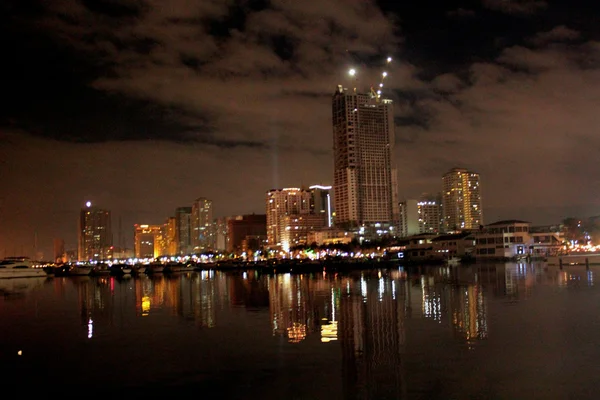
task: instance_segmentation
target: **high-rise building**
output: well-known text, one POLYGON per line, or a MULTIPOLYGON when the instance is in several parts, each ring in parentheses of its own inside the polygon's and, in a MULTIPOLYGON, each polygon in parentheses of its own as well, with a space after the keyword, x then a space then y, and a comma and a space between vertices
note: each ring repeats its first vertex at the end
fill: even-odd
POLYGON ((297 188, 285 188, 283 189, 273 189, 266 193, 266 215, 267 233, 268 247, 275 247, 281 246, 281 240, 282 234, 281 230, 283 226, 282 221, 285 216, 290 215, 297 215, 310 214, 311 210, 311 192, 297 188))
POLYGON ((177 253, 180 255, 189 255, 192 251, 192 207, 178 207, 175 212, 176 228, 177 253))
POLYGON ((231 252, 234 251, 239 252, 244 250, 244 242, 251 238, 260 237, 266 238, 266 231, 267 219, 265 214, 253 214, 249 215, 242 215, 231 218, 229 218, 227 222, 228 226, 227 230, 228 234, 227 251, 231 252))
POLYGON ((377 94, 351 92, 339 85, 332 99, 334 161, 334 198, 336 225, 350 229, 360 227, 392 227, 392 231, 397 228, 399 214, 397 196, 397 173, 393 159, 395 139, 392 100, 380 98, 377 94))
POLYGON ((400 218, 399 234, 401 237, 405 237, 413 235, 420 233, 419 230, 419 214, 418 201, 414 199, 408 199, 403 201, 399 204, 400 218))
POLYGON ((165 254, 163 242, 164 231, 164 227, 161 225, 134 224, 134 250, 136 258, 156 258, 165 254))
POLYGON ((455 168, 447 172, 443 177, 443 213, 444 227, 446 231, 466 230, 477 229, 483 224, 482 205, 480 186, 480 178, 479 174, 462 168, 455 168))
POLYGON ((326 227, 332 227, 333 223, 333 217, 332 200, 330 192, 333 186, 314 185, 309 187, 311 195, 311 213, 318 215, 323 215, 326 227))
POLYGON ((166 222, 163 231, 163 245, 165 254, 171 256, 177 255, 177 234, 176 217, 169 217, 166 222))
POLYGON ((205 198, 197 198, 192 205, 192 245, 194 253, 201 253, 207 251, 213 250, 215 246, 213 229, 213 216, 212 201, 205 198))
POLYGON ((88 201, 85 207, 80 212, 78 242, 78 258, 81 261, 98 260, 106 259, 113 240, 111 222, 111 212, 94 206, 88 201))
POLYGON ((442 197, 440 193, 434 195, 425 193, 421 197, 417 203, 419 219, 419 233, 439 233, 443 230, 442 197))

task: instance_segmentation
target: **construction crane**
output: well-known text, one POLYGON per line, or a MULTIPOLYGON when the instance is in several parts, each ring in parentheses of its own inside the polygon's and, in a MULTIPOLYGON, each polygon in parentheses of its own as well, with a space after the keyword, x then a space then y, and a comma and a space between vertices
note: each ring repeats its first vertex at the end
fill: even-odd
MULTIPOLYGON (((371 86, 370 90, 371 98, 375 98, 376 102, 379 102, 383 88, 384 84, 384 81, 388 74, 386 71, 383 71, 381 75, 380 83, 379 84, 377 90, 372 86, 371 86)), ((386 61, 386 65, 388 65, 391 63, 392 59, 391 57, 387 57, 386 61)))

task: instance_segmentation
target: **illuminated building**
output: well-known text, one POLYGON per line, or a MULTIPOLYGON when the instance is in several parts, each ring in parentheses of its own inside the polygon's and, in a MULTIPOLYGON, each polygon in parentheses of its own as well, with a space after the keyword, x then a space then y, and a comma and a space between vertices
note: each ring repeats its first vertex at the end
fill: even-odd
POLYGON ((268 246, 272 248, 280 247, 282 245, 281 240, 282 234, 281 230, 286 226, 282 221, 285 216, 292 215, 308 215, 311 211, 311 192, 297 188, 285 188, 283 189, 273 189, 266 193, 266 217, 268 246))
POLYGON ((163 225, 142 225, 134 224, 134 238, 135 258, 153 258, 160 257, 164 252, 162 247, 163 235, 163 225))
POLYGON ((393 156, 395 140, 394 135, 393 106, 391 100, 383 99, 370 93, 358 93, 339 86, 332 98, 334 163, 334 201, 336 217, 336 225, 348 229, 363 227, 378 227, 380 232, 390 228, 396 229, 399 217, 397 194, 397 173, 394 165, 393 156))
POLYGON ((454 168, 443 176, 443 211, 444 227, 446 231, 467 230, 472 230, 477 229, 483 224, 482 205, 479 174, 460 168, 454 168))
POLYGON ((99 260, 106 259, 109 249, 112 245, 111 211, 102 209, 92 206, 91 202, 87 202, 85 208, 81 209, 79 221, 78 248, 78 258, 80 261, 99 260))
POLYGON ((333 228, 327 228, 325 229, 309 231, 307 234, 307 244, 311 244, 316 243, 318 246, 326 244, 335 244, 340 243, 344 244, 349 243, 354 239, 355 235, 352 233, 341 229, 333 228))
POLYGON ((192 214, 192 207, 178 207, 175 212, 176 228, 177 252, 180 255, 189 255, 192 251, 192 224, 191 220, 192 214))
POLYGON ((214 236, 212 227, 213 219, 212 201, 205 198, 197 198, 192 205, 192 215, 191 219, 192 223, 192 244, 194 253, 200 253, 214 249, 215 245, 214 240, 214 236))
MULTIPOLYGON (((265 214, 253 214, 249 215, 241 215, 228 219, 227 226, 228 239, 227 244, 227 251, 231 252, 234 251, 239 252, 244 250, 243 242, 251 237, 255 237, 259 236, 266 237, 267 218, 265 214)), ((256 248, 252 250, 259 250, 256 248)))
POLYGON ((486 225, 481 231, 476 232, 475 236, 476 242, 476 258, 481 259, 512 259, 524 257, 530 254, 530 250, 533 246, 533 238, 529 232, 530 223, 525 221, 515 220, 505 220, 486 225))
POLYGON ((289 251, 291 247, 307 244, 308 236, 309 232, 318 231, 325 227, 326 221, 321 214, 303 214, 301 215, 295 214, 283 216, 280 220, 280 238, 281 248, 285 251, 289 251))
POLYGON ((163 242, 164 254, 167 255, 173 256, 177 254, 177 238, 176 231, 177 233, 176 218, 174 217, 169 217, 165 224, 163 238, 163 242))
POLYGON ((326 226, 330 228, 333 226, 333 211, 332 200, 330 192, 332 188, 331 186, 314 185, 309 187, 309 190, 311 194, 311 214, 322 215, 325 220, 326 226))

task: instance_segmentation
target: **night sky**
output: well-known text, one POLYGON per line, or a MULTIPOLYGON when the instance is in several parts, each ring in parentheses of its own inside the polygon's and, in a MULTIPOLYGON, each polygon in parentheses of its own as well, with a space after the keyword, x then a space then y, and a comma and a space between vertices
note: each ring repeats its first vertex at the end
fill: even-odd
POLYGON ((465 167, 481 173, 485 223, 505 218, 527 219, 535 224, 550 224, 568 216, 600 215, 598 160, 600 156, 600 29, 596 19, 600 12, 597 1, 485 0, 462 1, 378 2, 366 0, 289 1, 164 0, 6 0, 0 4, 0 28, 3 105, 0 109, 0 257, 31 251, 37 236, 37 248, 51 258, 52 238, 64 238, 68 249, 76 248, 77 213, 87 200, 112 211, 115 242, 120 219, 125 243, 132 247, 133 223, 163 223, 178 206, 189 206, 197 196, 213 199, 215 217, 264 211, 264 193, 273 188, 332 183, 331 97, 337 84, 366 88, 377 84, 387 56, 393 57, 383 94, 395 100, 396 145, 400 199, 441 190, 441 175, 453 167, 465 167), (358 69, 358 82, 351 81, 345 72, 351 67, 358 69))

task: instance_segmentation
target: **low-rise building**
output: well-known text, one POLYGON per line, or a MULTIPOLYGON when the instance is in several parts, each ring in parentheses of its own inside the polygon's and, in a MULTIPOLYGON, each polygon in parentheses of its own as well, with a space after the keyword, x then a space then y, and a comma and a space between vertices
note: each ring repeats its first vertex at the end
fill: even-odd
POLYGON ((443 253, 449 257, 463 257, 472 254, 475 248, 475 239, 474 235, 468 232, 463 233, 440 235, 431 240, 435 249, 439 252, 443 253))
POLYGON ((529 222, 517 220, 503 220, 485 226, 480 230, 475 233, 476 244, 475 249, 475 256, 477 260, 494 259, 520 259, 530 256, 533 243, 533 238, 529 232, 530 226, 529 222))

